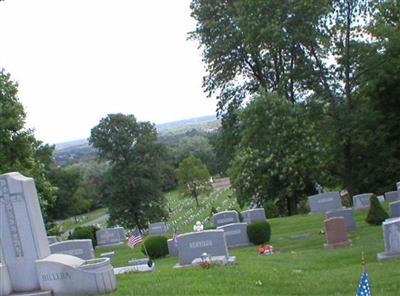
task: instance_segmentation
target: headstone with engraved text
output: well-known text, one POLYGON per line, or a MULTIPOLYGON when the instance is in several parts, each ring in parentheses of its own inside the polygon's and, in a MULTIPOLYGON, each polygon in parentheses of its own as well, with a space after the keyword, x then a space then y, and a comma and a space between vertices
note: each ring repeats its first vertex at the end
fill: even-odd
POLYGON ((310 214, 323 214, 328 211, 333 210, 340 209, 343 207, 341 201, 339 192, 326 192, 328 193, 323 193, 314 195, 308 197, 308 200, 310 208, 310 214))

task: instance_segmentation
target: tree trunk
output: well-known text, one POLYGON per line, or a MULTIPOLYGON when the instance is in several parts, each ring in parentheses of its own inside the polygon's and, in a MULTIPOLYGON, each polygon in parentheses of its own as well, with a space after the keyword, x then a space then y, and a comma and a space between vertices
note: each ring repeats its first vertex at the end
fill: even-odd
POLYGON ((289 216, 297 214, 297 199, 296 197, 290 198, 288 196, 287 201, 287 208, 289 216))

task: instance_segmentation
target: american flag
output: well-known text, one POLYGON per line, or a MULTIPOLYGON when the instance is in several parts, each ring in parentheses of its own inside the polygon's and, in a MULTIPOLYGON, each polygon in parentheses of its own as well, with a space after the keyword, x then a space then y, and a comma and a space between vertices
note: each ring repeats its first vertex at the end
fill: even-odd
POLYGON ((139 230, 137 229, 135 229, 132 233, 132 234, 129 238, 127 243, 130 248, 134 248, 135 246, 141 242, 143 242, 143 238, 139 230))
POLYGON ((368 271, 364 271, 361 276, 358 288, 356 294, 356 296, 372 296, 371 291, 369 285, 368 271))

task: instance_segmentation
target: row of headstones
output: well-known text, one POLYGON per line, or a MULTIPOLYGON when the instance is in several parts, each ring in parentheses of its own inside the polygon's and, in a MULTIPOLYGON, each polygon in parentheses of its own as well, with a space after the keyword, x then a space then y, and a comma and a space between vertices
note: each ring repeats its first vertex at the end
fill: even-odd
MULTIPOLYGON (((323 209, 333 208, 333 210, 329 210, 325 213, 328 219, 324 221, 325 225, 325 230, 326 242, 325 247, 329 248, 351 244, 351 240, 347 238, 347 231, 357 227, 355 223, 353 209, 338 208, 341 206, 340 196, 338 192, 320 194, 309 197, 309 202, 311 209, 311 213, 319 212, 323 209)), ((385 252, 378 254, 378 259, 381 260, 400 257, 400 182, 396 183, 397 191, 385 193, 385 199, 389 202, 390 218, 382 223, 384 240, 385 252)), ((373 194, 363 194, 353 197, 353 203, 356 208, 368 208, 370 205, 370 198, 373 194)))
POLYGON ((179 235, 174 238, 168 240, 168 248, 170 256, 179 256, 179 264, 181 266, 190 264, 204 253, 206 253, 213 257, 223 257, 228 262, 235 259, 229 256, 228 249, 234 247, 247 246, 250 244, 247 232, 247 224, 257 221, 266 221, 265 210, 262 208, 248 210, 241 213, 245 222, 240 222, 239 215, 237 211, 226 211, 217 213, 213 215, 215 230, 208 230, 196 232, 192 232, 179 235))
MULTIPOLYGON (((63 254, 75 256, 80 258, 84 260, 94 259, 95 257, 92 241, 91 239, 76 239, 72 240, 58 241, 57 237, 53 236, 48 236, 48 241, 51 254, 63 254)), ((97 247, 103 247, 119 245, 124 243, 126 239, 125 230, 121 227, 116 227, 114 228, 109 228, 103 229, 96 231, 97 247)))

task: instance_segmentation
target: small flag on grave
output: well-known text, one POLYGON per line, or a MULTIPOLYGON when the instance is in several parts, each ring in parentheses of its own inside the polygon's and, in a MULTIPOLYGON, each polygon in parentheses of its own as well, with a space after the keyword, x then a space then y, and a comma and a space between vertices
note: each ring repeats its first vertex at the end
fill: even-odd
POLYGON ((369 284, 369 280, 368 273, 366 270, 364 254, 364 252, 362 252, 362 263, 363 271, 360 280, 358 288, 356 294, 356 296, 372 296, 371 290, 369 284))
POLYGON ((139 230, 137 229, 135 229, 132 233, 132 234, 129 238, 127 243, 130 248, 134 248, 135 246, 141 242, 143 242, 143 238, 139 230))

